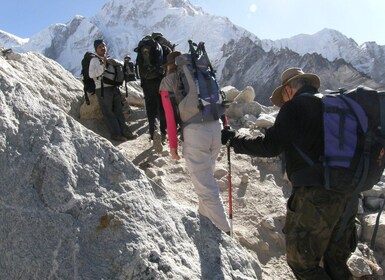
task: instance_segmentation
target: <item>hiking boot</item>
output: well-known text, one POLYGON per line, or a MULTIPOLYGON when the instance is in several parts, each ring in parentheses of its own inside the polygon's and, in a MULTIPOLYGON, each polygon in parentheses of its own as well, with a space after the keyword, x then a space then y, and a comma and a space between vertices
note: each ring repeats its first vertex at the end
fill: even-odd
POLYGON ((163 148, 161 140, 161 135, 157 132, 156 131, 153 135, 153 146, 156 153, 161 153, 163 150, 163 148))
POLYGON ((123 133, 124 137, 125 137, 129 140, 133 140, 137 138, 139 136, 135 133, 132 133, 132 132, 128 130, 123 133))
POLYGON ((111 140, 122 142, 127 141, 127 138, 123 136, 111 136, 111 140))

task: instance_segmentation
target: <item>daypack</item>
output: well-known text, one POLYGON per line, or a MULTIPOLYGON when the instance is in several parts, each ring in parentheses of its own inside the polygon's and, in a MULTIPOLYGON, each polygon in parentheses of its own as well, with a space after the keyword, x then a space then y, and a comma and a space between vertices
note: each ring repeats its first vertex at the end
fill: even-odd
POLYGON ((135 81, 136 81, 134 66, 134 63, 131 61, 125 61, 124 64, 123 69, 124 67, 124 79, 126 82, 135 81))
MULTIPOLYGON (((350 192, 354 191, 359 192, 371 189, 374 185, 380 181, 385 165, 385 123, 382 119, 385 112, 384 93, 380 93, 370 88, 361 86, 349 91, 341 90, 337 92, 321 95, 323 110, 324 154, 320 160, 324 175, 324 185, 326 189, 334 191, 346 192, 350 192)), ((310 160, 297 146, 296 148, 304 159, 311 165, 317 164, 310 160)))
POLYGON ((178 92, 175 94, 183 97, 178 105, 178 109, 181 122, 185 124, 190 123, 206 122, 210 121, 217 120, 223 115, 228 104, 224 94, 220 89, 215 78, 215 72, 210 62, 204 46, 204 42, 201 42, 197 45, 190 40, 188 40, 190 49, 189 53, 183 54, 175 58, 175 63, 177 66, 177 72, 179 87, 178 92))
POLYGON ((174 51, 175 45, 176 44, 173 44, 163 36, 163 34, 159 32, 155 32, 151 34, 151 37, 157 41, 162 47, 165 46, 168 48, 172 51, 174 51))
POLYGON ((93 79, 89 77, 89 67, 90 61, 93 57, 97 57, 94 53, 90 52, 86 52, 81 62, 81 67, 82 65, 81 72, 83 84, 83 88, 86 104, 89 105, 90 103, 88 96, 88 93, 93 94, 95 93, 95 84, 93 79))
POLYGON ((148 79, 163 78, 163 52, 162 48, 159 43, 158 43, 150 36, 145 36, 139 43, 137 47, 133 51, 137 52, 136 65, 138 71, 137 75, 142 79, 148 79))
MULTIPOLYGON (((344 212, 342 222, 335 237, 335 241, 340 240, 348 223, 350 214, 356 206, 356 202, 361 192, 370 189, 381 180, 385 165, 385 92, 379 92, 367 87, 360 86, 349 91, 342 89, 333 93, 320 95, 322 101, 323 109, 324 151, 324 155, 320 160, 324 174, 324 185, 328 190, 351 193, 351 199, 344 212)), ((378 214, 371 242, 372 250, 374 248, 379 218, 383 209, 382 206, 378 214)), ((298 146, 294 145, 296 149, 310 166, 317 164, 310 159, 298 146)))
POLYGON ((163 36, 163 34, 159 32, 153 32, 151 35, 151 36, 155 41, 159 43, 162 49, 163 53, 163 60, 162 65, 163 65, 167 63, 167 57, 173 50, 174 52, 175 44, 173 44, 163 36))
POLYGON ((109 58, 107 61, 107 65, 105 70, 103 74, 103 83, 116 86, 120 86, 123 84, 124 78, 123 64, 118 61, 114 59, 109 58))

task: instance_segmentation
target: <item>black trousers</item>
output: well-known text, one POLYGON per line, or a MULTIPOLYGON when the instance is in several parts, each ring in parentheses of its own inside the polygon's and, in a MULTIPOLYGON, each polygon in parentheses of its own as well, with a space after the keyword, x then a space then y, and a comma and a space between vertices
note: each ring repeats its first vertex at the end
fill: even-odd
POLYGON ((145 106, 149 127, 149 131, 151 139, 153 138, 154 131, 157 130, 157 124, 156 120, 158 119, 160 126, 160 131, 162 134, 166 134, 166 122, 164 110, 162 104, 161 97, 159 92, 159 88, 161 80, 161 78, 149 79, 151 80, 144 79, 140 82, 143 89, 145 102, 145 106))

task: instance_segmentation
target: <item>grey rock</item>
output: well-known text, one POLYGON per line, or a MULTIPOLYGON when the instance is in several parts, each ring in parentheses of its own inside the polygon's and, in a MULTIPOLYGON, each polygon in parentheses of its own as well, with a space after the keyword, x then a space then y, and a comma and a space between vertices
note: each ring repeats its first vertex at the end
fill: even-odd
MULTIPOLYGON (((367 243, 370 244, 372 239, 374 227, 375 227, 376 220, 378 213, 375 213, 371 214, 366 214, 362 215, 361 220, 360 218, 362 225, 362 240, 367 243)), ((383 212, 381 216, 380 216, 378 229, 375 241, 375 246, 376 248, 381 250, 385 250, 385 245, 383 241, 384 239, 385 241, 385 215, 383 212)))
POLYGON ((108 141, 84 127, 68 113, 79 114, 83 86, 69 73, 52 61, 39 55, 30 53, 22 54, 20 62, 11 62, 0 57, 0 175, 2 186, 0 190, 0 214, 2 218, 0 226, 0 279, 210 279, 217 277, 229 280, 235 272, 241 279, 260 278, 261 270, 257 262, 242 248, 208 222, 190 210, 178 207, 167 195, 161 186, 152 181, 108 141))
POLYGON ((234 118, 232 119, 238 120, 240 119, 247 114, 258 116, 261 112, 261 106, 258 102, 254 101, 253 102, 243 103, 234 102, 230 104, 229 108, 226 110, 226 114, 227 114, 229 118, 234 118))
POLYGON ((385 199, 381 198, 367 196, 364 200, 365 207, 366 207, 371 210, 379 210, 381 206, 385 203, 385 199))

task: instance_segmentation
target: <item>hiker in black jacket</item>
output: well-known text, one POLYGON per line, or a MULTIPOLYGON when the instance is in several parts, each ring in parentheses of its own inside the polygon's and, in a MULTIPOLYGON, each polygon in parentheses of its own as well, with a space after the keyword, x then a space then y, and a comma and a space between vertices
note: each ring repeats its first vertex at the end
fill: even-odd
POLYGON ((134 51, 138 53, 136 60, 136 73, 138 78, 140 78, 140 84, 143 90, 145 105, 150 137, 150 141, 153 141, 153 146, 156 152, 158 153, 162 151, 166 140, 166 122, 165 115, 161 101, 161 98, 159 94, 159 88, 161 81, 164 76, 163 65, 163 53, 161 45, 154 40, 149 34, 140 41, 134 51), (157 124, 159 121, 159 128, 157 124))
POLYGON ((233 148, 235 153, 247 154, 260 157, 273 157, 285 153, 286 172, 294 190, 287 203, 287 210, 286 221, 283 231, 286 237, 286 245, 287 261, 297 279, 353 279, 346 262, 357 245, 355 219, 357 207, 349 214, 349 221, 342 237, 337 242, 335 237, 342 222, 344 211, 351 199, 351 193, 339 193, 327 190, 323 185, 323 174, 319 167, 315 165, 311 166, 306 162, 294 146, 298 147, 316 163, 323 153, 323 144, 322 104, 320 98, 309 98, 309 95, 317 93, 320 86, 320 80, 317 75, 304 73, 300 68, 290 68, 283 72, 280 86, 276 88, 271 97, 272 103, 281 108, 273 126, 267 130, 264 137, 253 137, 238 135, 234 130, 227 128, 222 131, 222 144, 229 143, 233 148), (319 264, 323 259, 323 267, 319 264))

